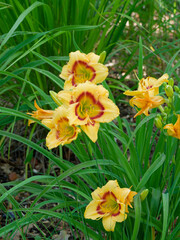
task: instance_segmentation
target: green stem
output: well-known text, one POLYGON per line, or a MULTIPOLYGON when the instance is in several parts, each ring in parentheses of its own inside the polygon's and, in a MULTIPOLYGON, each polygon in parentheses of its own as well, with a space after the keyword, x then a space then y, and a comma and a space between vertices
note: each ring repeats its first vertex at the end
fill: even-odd
POLYGON ((161 105, 158 107, 162 114, 163 112, 164 114, 164 109, 161 105))
POLYGON ((82 131, 82 135, 84 140, 84 142, 86 146, 87 151, 90 159, 93 160, 92 154, 91 153, 89 149, 89 148, 86 137, 84 131, 82 131))
POLYGON ((180 140, 178 138, 177 145, 175 155, 175 162, 176 166, 175 177, 179 174, 180 170, 180 160, 179 162, 180 154, 180 146, 179 148, 180 144, 180 140))

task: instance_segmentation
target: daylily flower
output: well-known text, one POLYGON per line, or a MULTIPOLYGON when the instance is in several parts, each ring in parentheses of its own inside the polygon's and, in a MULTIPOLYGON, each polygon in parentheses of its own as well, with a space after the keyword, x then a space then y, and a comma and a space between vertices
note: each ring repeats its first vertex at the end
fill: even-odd
POLYGON ((116 222, 120 222, 124 221, 127 217, 127 214, 125 213, 126 209, 125 203, 128 193, 125 189, 125 191, 119 187, 117 180, 110 180, 106 185, 101 188, 98 187, 95 191, 91 193, 93 199, 86 208, 84 215, 85 218, 94 220, 98 220, 102 218, 102 222, 104 227, 106 231, 114 231, 115 226, 116 222))
POLYGON ((108 100, 109 92, 101 85, 96 85, 87 81, 86 83, 79 84, 79 85, 71 91, 61 91, 57 95, 61 102, 67 106, 69 104, 68 110, 69 112, 68 118, 69 118, 70 125, 80 125, 82 129, 94 143, 97 139, 97 135, 99 127, 99 123, 109 122, 116 118, 119 114, 119 110, 117 106, 109 99, 108 100))
POLYGON ((137 116, 142 114, 143 113, 147 116, 149 115, 148 111, 151 109, 155 108, 159 106, 165 102, 165 99, 163 97, 159 96, 149 96, 149 94, 147 91, 143 96, 139 97, 133 97, 129 102, 132 107, 134 107, 134 105, 141 109, 134 117, 135 118, 137 116))
POLYGON ((164 82, 168 82, 168 78, 169 78, 168 74, 165 74, 158 79, 153 78, 151 77, 147 77, 145 80, 144 78, 139 81, 139 83, 138 90, 134 91, 132 91, 128 90, 124 92, 125 95, 132 96, 142 97, 145 94, 143 93, 149 92, 149 95, 152 96, 157 96, 155 95, 159 94, 159 88, 164 82))
POLYGON ((168 135, 176 138, 180 139, 180 114, 178 114, 178 117, 176 123, 174 125, 171 123, 164 126, 164 129, 168 129, 167 130, 168 135))
POLYGON ((78 134, 81 130, 77 127, 75 125, 71 125, 69 122, 69 119, 67 118, 68 112, 68 108, 67 110, 64 106, 60 106, 54 111, 53 118, 51 119, 46 119, 42 120, 42 123, 50 129, 51 129, 46 138, 46 144, 49 149, 51 149, 56 147, 59 145, 69 144, 70 143, 77 138, 78 134))
POLYGON ((64 90, 68 90, 74 88, 72 87, 76 87, 79 83, 83 83, 87 81, 89 81, 95 83, 95 84, 100 83, 104 81, 108 74, 108 68, 102 64, 98 63, 100 56, 97 55, 93 53, 92 52, 86 55, 86 54, 79 52, 81 51, 77 51, 75 52, 71 52, 69 55, 69 61, 67 65, 63 66, 60 76, 62 79, 66 80, 64 86, 64 90))
MULTIPOLYGON (((33 113, 26 113, 28 114, 35 118, 39 120, 48 119, 52 118, 53 116, 54 111, 52 110, 45 110, 41 108, 37 105, 36 100, 34 102, 34 106, 35 106, 37 110, 32 112, 33 113)), ((36 121, 30 120, 28 120, 28 126, 32 123, 36 121)))

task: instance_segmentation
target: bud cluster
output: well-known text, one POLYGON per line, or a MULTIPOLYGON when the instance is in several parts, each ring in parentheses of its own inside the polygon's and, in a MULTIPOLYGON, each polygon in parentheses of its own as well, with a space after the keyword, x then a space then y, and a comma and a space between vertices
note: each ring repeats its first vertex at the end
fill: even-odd
MULTIPOLYGON (((179 97, 180 99, 180 90, 178 86, 174 85, 174 81, 171 77, 168 81, 168 83, 164 82, 163 85, 165 93, 167 97, 165 100, 165 102, 166 106, 162 107, 163 106, 159 106, 159 109, 161 113, 156 116, 155 120, 155 124, 157 128, 161 130, 166 129, 167 129, 167 125, 169 127, 170 124, 167 124, 168 117, 174 115, 178 117, 179 115, 176 114, 175 105, 174 106, 175 97, 179 97)), ((170 135, 169 132, 170 131, 167 131, 168 135, 170 135)), ((174 125, 171 122, 172 126, 174 125)), ((173 136, 172 133, 171 136, 173 136)), ((177 137, 176 135, 175 137, 177 137)))

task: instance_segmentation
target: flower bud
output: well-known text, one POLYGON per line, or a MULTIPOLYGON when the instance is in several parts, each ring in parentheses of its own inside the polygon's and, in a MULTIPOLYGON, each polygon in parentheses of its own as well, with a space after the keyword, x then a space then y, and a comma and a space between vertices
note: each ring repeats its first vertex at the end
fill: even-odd
POLYGON ((168 85, 165 87, 166 96, 167 95, 169 97, 173 97, 173 93, 174 94, 172 86, 168 85))
POLYGON ((174 86, 174 88, 175 92, 179 93, 180 91, 179 87, 178 86, 174 86))
POLYGON ((167 85, 167 83, 165 81, 163 84, 164 89, 167 85))
POLYGON ((174 85, 174 81, 171 77, 168 82, 168 86, 169 85, 173 87, 174 85))
POLYGON ((62 104, 62 102, 58 99, 57 94, 57 93, 53 91, 49 91, 51 97, 57 105, 61 106, 62 104))
POLYGON ((146 189, 142 191, 140 195, 141 201, 144 201, 147 196, 149 192, 149 191, 150 190, 146 189))
POLYGON ((155 124, 157 128, 161 129, 162 127, 162 123, 160 119, 161 118, 156 117, 155 120, 155 124))
POLYGON ((103 51, 100 55, 99 61, 98 62, 103 64, 105 60, 106 56, 106 51, 103 51))
POLYGON ((158 113, 157 115, 157 119, 158 117, 161 121, 162 119, 162 118, 161 114, 158 113))

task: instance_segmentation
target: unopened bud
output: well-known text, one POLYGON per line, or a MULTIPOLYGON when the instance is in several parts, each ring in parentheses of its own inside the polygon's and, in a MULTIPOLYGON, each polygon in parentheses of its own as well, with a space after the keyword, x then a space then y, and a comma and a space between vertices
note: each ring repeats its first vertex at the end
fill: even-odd
POLYGON ((103 64, 105 60, 106 56, 106 51, 103 51, 100 55, 99 61, 98 62, 103 64))
POLYGON ((144 201, 147 196, 149 192, 149 191, 150 190, 146 189, 142 191, 140 195, 141 201, 144 201))
POLYGON ((158 117, 161 121, 162 120, 162 116, 159 114, 157 114, 157 119, 158 117))
POLYGON ((174 86, 174 88, 175 92, 179 93, 180 91, 179 87, 178 86, 174 86))
POLYGON ((49 91, 51 97, 57 105, 61 106, 62 104, 62 102, 58 99, 57 94, 57 93, 53 91, 49 91))
POLYGON ((173 93, 174 94, 172 86, 168 85, 165 87, 166 96, 167 95, 169 97, 173 97, 173 93))
POLYGON ((174 85, 174 81, 171 77, 168 82, 168 86, 169 85, 173 87, 174 85))
POLYGON ((164 89, 167 85, 167 83, 165 81, 163 84, 164 89))
POLYGON ((156 117, 155 120, 155 124, 157 128, 161 129, 162 127, 162 123, 160 119, 161 118, 156 117))

